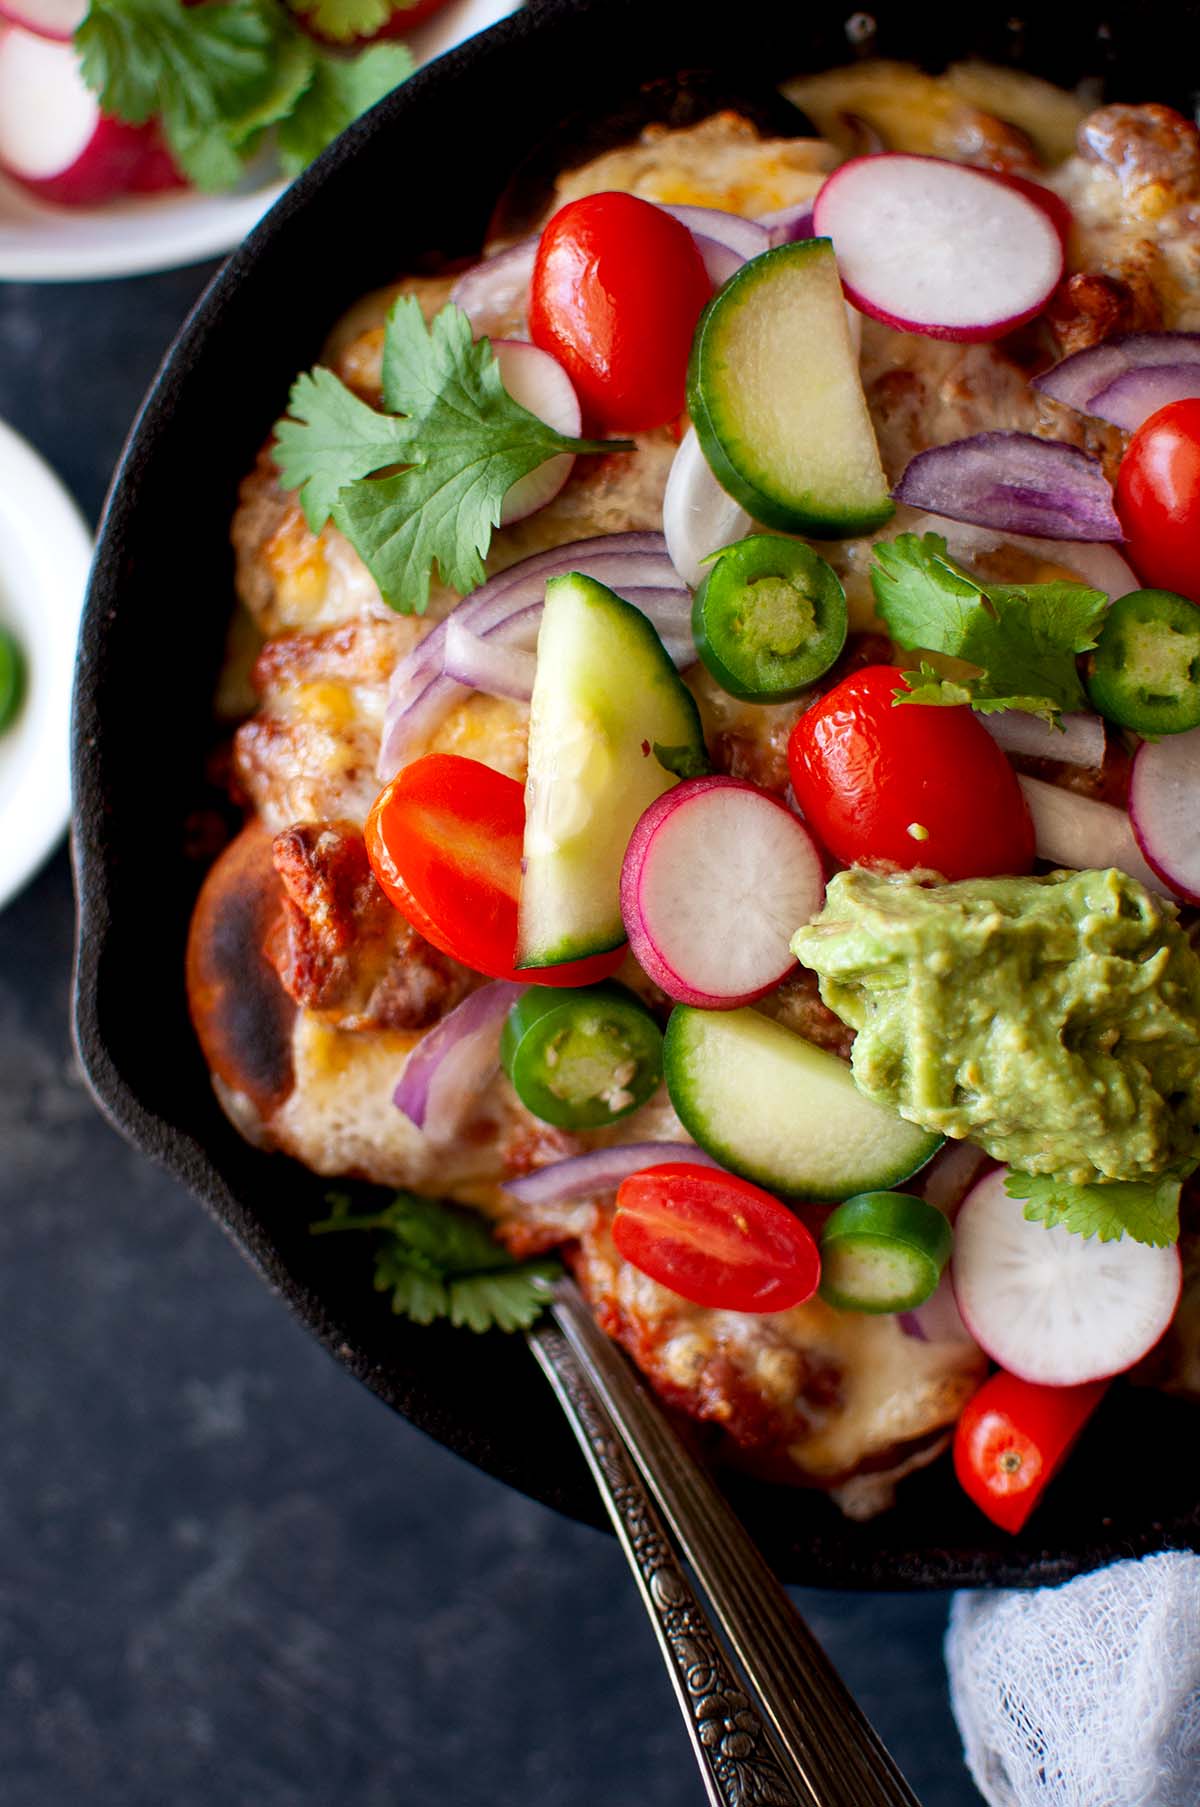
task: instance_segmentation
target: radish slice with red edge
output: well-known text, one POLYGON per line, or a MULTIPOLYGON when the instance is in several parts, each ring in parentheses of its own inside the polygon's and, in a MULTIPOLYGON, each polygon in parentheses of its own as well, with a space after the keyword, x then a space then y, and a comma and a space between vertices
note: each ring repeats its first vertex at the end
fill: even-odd
POLYGON ((495 981, 480 987, 461 1002, 417 1043, 408 1057, 393 1097, 396 1107, 431 1140, 444 1142, 453 1138, 475 1104, 482 1089, 500 1068, 500 1036, 508 1010, 527 987, 518 983, 495 981))
POLYGON ((1200 363, 1200 333, 1174 332, 1116 335, 1068 357, 1033 379, 1033 388, 1082 414, 1093 412, 1092 403, 1116 380, 1132 370, 1200 363))
POLYGON ((621 882, 621 909, 632 952, 647 976, 675 1001, 707 1009, 732 1009, 768 994, 795 967, 789 939, 820 909, 826 885, 821 857, 807 829, 777 798, 738 778, 715 776, 690 779, 672 788, 648 808, 637 823, 625 854, 621 882))
POLYGON ((1037 856, 1055 866, 1077 870, 1119 869, 1161 896, 1169 891, 1164 881, 1142 855, 1129 815, 1111 804, 1045 781, 1019 774, 1018 779, 1033 820, 1037 856))
POLYGON ((927 450, 912 458, 892 495, 899 502, 973 524, 1048 540, 1121 541, 1124 535, 1114 507, 1112 489, 1097 458, 1075 446, 1018 432, 989 431, 927 450))
POLYGON ((0 169, 41 201, 65 207, 87 207, 106 202, 127 191, 147 153, 152 127, 135 127, 101 115, 97 100, 83 81, 74 47, 14 27, 0 32, 0 169))
POLYGON ((967 341, 998 339, 1040 312, 1062 276, 1064 258, 1059 233, 1042 206, 984 172, 933 157, 889 153, 852 159, 828 177, 813 203, 815 234, 832 238, 846 294, 856 307, 896 328, 938 338, 967 341))
POLYGON ((1132 766, 1129 799, 1130 815, 1138 846, 1155 873, 1177 894, 1192 905, 1200 904, 1200 728, 1140 745, 1132 766))
POLYGON ((22 29, 35 36, 62 43, 69 43, 87 13, 87 0, 0 0, 0 21, 22 29))
POLYGON ((1088 412, 1129 432, 1134 432, 1159 409, 1177 401, 1200 397, 1200 362, 1130 369, 1121 374, 1095 396, 1088 412))
POLYGON ((1022 1201, 1009 1197, 1004 1188, 1007 1168, 991 1172, 972 1189, 957 1218, 951 1270, 956 1300, 967 1330, 982 1349, 1005 1370, 1037 1385, 1072 1386, 1124 1372, 1151 1349, 1170 1325, 1180 1293, 1181 1267, 1178 1246, 1154 1247, 1125 1238, 1108 1242, 1025 1219, 1022 1201))
MULTIPOLYGON (((513 400, 566 437, 580 437, 582 423, 581 409, 572 381, 557 360, 533 344, 517 340, 495 340, 492 345, 504 387, 513 400)), ((551 458, 512 485, 504 497, 500 520, 501 527, 514 524, 546 506, 563 489, 575 464, 574 454, 565 453, 551 458)))
POLYGON ((600 1148, 547 1165, 532 1172, 504 1182, 504 1189, 528 1205, 555 1205, 573 1202, 615 1190, 629 1174, 680 1161, 719 1169, 719 1163, 694 1144, 675 1142, 649 1142, 600 1148))

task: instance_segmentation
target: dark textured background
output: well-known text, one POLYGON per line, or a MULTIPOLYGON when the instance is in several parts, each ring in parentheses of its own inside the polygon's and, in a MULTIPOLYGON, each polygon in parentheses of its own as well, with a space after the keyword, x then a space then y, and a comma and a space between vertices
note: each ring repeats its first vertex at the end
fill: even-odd
MULTIPOLYGON (((464 1465, 390 1414, 306 1338, 187 1195, 126 1148, 99 1119, 76 1073, 66 1030, 73 907, 63 851, 0 919, 0 1800, 13 1807, 337 1807, 698 1807, 702 1798, 655 1650, 613 1541, 561 1519, 464 1465)), ((94 520, 125 430, 164 348, 210 271, 190 270, 135 281, 73 287, 0 285, 0 414, 42 450, 94 520)), ((960 1761, 940 1664, 945 1598, 804 1593, 796 1596, 928 1807, 979 1807, 960 1761)), ((187 653, 188 622, 175 616, 163 596, 161 682, 187 653)))

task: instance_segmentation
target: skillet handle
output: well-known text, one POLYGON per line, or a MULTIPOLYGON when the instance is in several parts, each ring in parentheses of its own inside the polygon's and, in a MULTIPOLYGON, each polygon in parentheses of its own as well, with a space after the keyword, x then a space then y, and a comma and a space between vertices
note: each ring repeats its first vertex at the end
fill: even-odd
POLYGON ((568 1415, 634 1572, 675 1686, 712 1807, 921 1807, 898 1769, 724 1497, 690 1455, 641 1378, 594 1320, 573 1282, 565 1279, 554 1288, 552 1311, 558 1330, 544 1322, 530 1333, 530 1342, 568 1415), (707 1596, 734 1660, 732 1667, 677 1558, 672 1538, 707 1596))

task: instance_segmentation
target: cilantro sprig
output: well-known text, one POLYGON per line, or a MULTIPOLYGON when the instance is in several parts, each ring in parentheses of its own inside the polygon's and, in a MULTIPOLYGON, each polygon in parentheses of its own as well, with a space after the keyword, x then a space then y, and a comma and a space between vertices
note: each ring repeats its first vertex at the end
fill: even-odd
POLYGON ((1077 656, 1094 647, 1107 602, 1104 593, 1083 584, 1064 581, 1024 585, 982 585, 951 558, 944 537, 930 532, 922 537, 909 533, 876 546, 871 578, 878 609, 892 638, 901 648, 950 657, 970 669, 949 677, 924 660, 916 671, 903 674, 910 691, 897 694, 897 702, 953 706, 968 702, 981 713, 1015 708, 1053 723, 1059 712, 1086 708, 1087 701, 1076 663, 1077 656))
POLYGON ((443 581, 464 595, 484 581, 484 559, 508 489, 546 461, 560 453, 606 453, 630 449, 631 442, 566 438, 518 404, 506 391, 489 340, 474 341, 469 317, 448 302, 427 326, 415 297, 396 301, 386 323, 382 370, 384 413, 363 404, 330 370, 320 367, 298 379, 289 398, 290 417, 277 424, 275 458, 284 486, 298 491, 309 526, 318 533, 331 516, 362 558, 389 604, 401 613, 423 612, 428 602, 431 572, 436 565, 443 581))
POLYGON ((327 38, 340 43, 347 43, 357 38, 371 37, 379 31, 395 13, 409 10, 417 4, 417 0, 291 0, 294 7, 309 17, 314 28, 327 38))
POLYGON ((1182 1181, 1178 1173, 1167 1173, 1152 1181, 1104 1182, 1076 1185, 1049 1177, 1010 1171, 1005 1180, 1005 1191, 1012 1197, 1025 1201, 1024 1217, 1031 1222, 1041 1222, 1050 1227, 1059 1225, 1086 1238, 1096 1236, 1103 1243, 1128 1235, 1132 1240, 1159 1247, 1176 1242, 1180 1234, 1179 1205, 1182 1181))
POLYGON ((516 1262, 490 1235, 484 1223, 465 1208, 401 1192, 379 1213, 355 1214, 346 1195, 330 1194, 331 1216, 311 1226, 313 1235, 353 1230, 375 1232, 380 1239, 375 1252, 375 1290, 390 1295, 392 1311, 424 1326, 440 1318, 480 1333, 494 1328, 510 1332, 530 1326, 546 1307, 548 1288, 562 1270, 553 1258, 516 1262))
POLYGON ((191 7, 180 0, 93 0, 74 37, 82 72, 105 112, 136 126, 158 116, 171 153, 187 178, 202 190, 217 191, 237 185, 272 127, 284 172, 294 176, 361 113, 410 75, 414 63, 405 45, 372 45, 348 62, 324 52, 277 0, 212 0, 191 7))

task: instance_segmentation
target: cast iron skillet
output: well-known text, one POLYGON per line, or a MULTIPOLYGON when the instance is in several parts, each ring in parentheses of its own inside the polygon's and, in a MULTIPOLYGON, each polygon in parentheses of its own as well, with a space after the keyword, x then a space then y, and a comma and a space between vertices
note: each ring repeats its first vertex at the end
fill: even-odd
MULTIPOLYGON (((500 191, 518 169, 525 190, 543 171, 536 148, 549 139, 555 156, 636 130, 649 116, 688 121, 727 101, 750 106, 776 129, 790 129, 772 98, 772 78, 844 61, 870 37, 870 23, 831 4, 695 0, 546 0, 425 69, 341 139, 287 194, 216 279, 181 332, 137 421, 110 496, 81 636, 74 728, 74 828, 80 913, 76 1003, 77 1046, 99 1103, 128 1138, 194 1190, 276 1292, 344 1365, 415 1424, 490 1472, 580 1519, 600 1523, 596 1499, 574 1444, 522 1340, 413 1326, 393 1317, 370 1287, 368 1253, 358 1238, 310 1239, 305 1223, 322 1213, 326 1184, 287 1159, 258 1153, 237 1136, 217 1106, 187 1019, 183 982, 185 930, 205 863, 193 851, 213 693, 232 594, 228 530, 238 483, 339 311, 363 292, 431 258, 474 254, 500 191)), ((904 1482, 896 1509, 862 1526, 845 1521, 822 1495, 730 1480, 749 1523, 787 1579, 844 1586, 902 1587, 1050 1582, 1122 1555, 1200 1544, 1194 1468, 1179 1458, 1195 1434, 1189 1406, 1119 1387, 1026 1535, 1015 1542, 994 1531, 960 1496, 946 1461, 904 1482)), ((1020 25, 1008 0, 940 13, 912 1, 876 6, 878 52, 939 65, 973 52, 1066 82, 1100 75, 1108 97, 1190 104, 1177 72, 1194 65, 1197 6, 1146 4, 1104 12, 1060 3, 1020 25)))

